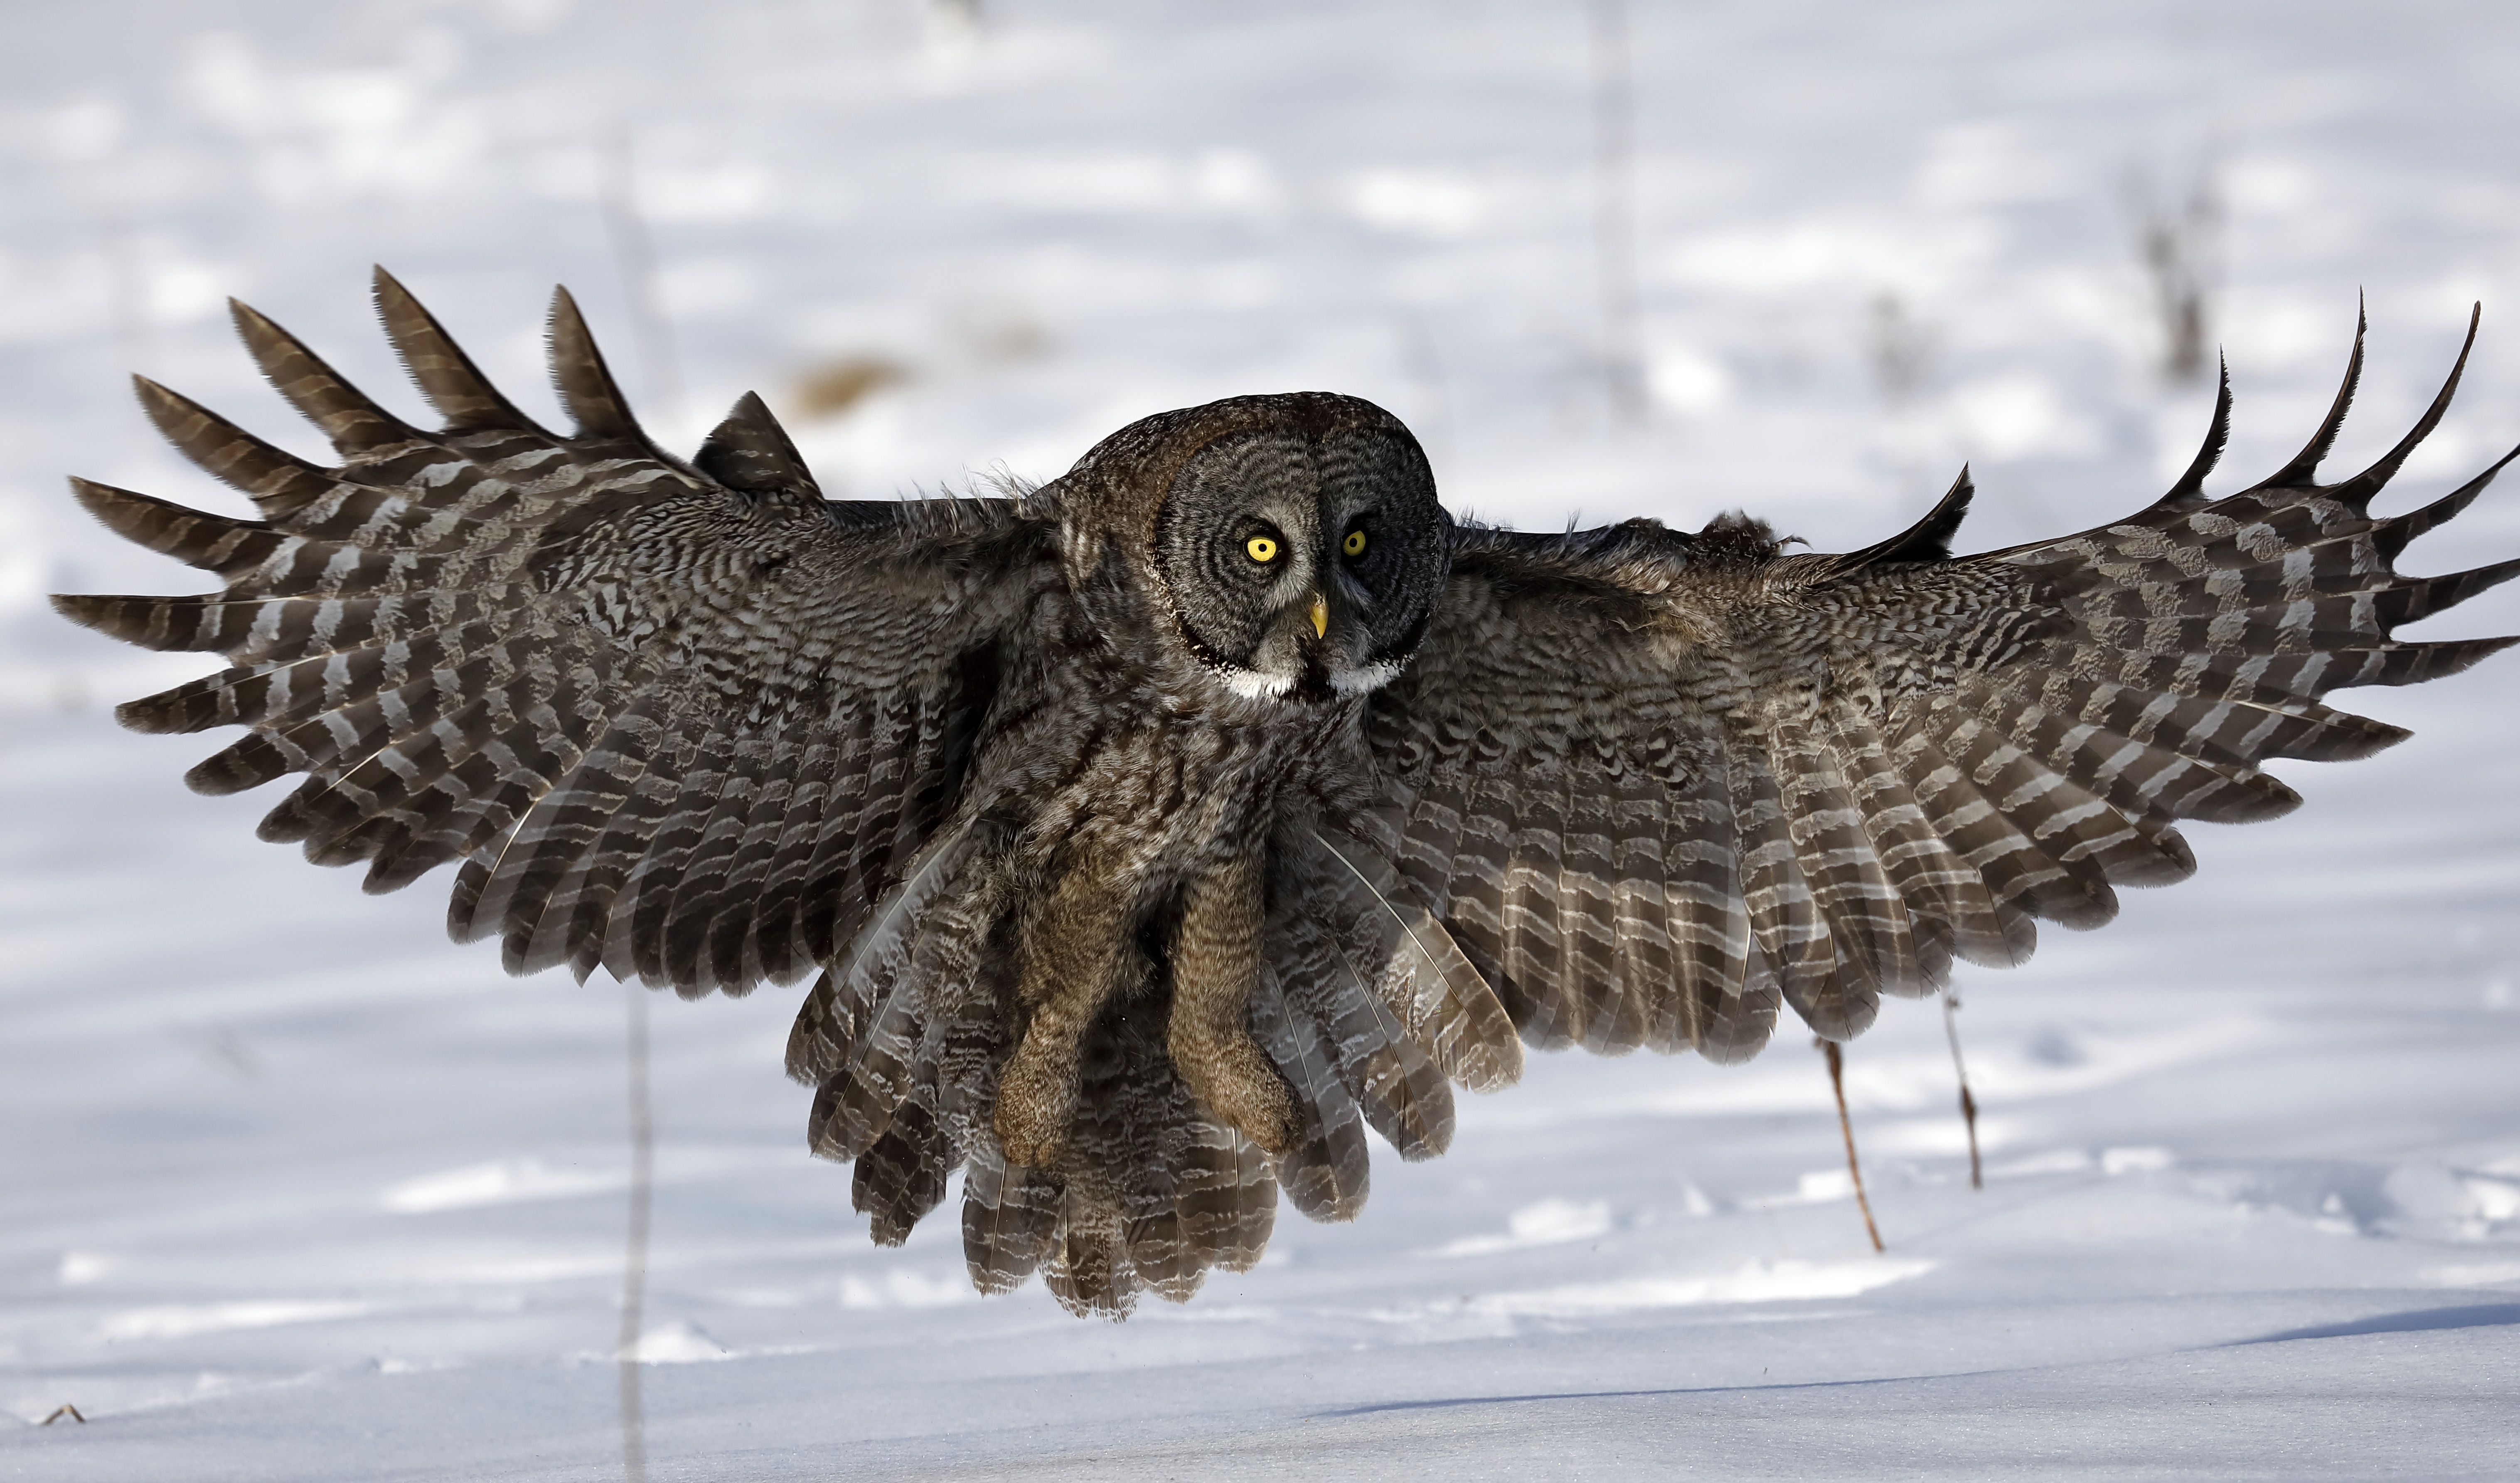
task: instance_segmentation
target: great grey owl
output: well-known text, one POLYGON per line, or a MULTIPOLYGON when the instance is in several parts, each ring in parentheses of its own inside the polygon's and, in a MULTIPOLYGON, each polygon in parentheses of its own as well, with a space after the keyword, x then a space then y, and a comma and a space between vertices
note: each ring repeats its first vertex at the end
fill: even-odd
POLYGON ((2395 643, 2390 632, 2513 574, 2520 562, 2431 579, 2395 573, 2405 544, 2458 512, 2503 465, 2414 514, 2374 519, 2367 503, 2443 414, 2458 371, 2405 442, 2352 478, 2317 483, 2362 361, 2308 447, 2268 481, 2217 501, 2200 493, 2228 428, 2228 378, 2205 449, 2170 494, 2111 526, 2006 551, 1952 557, 1968 480, 1908 532, 1852 555, 1789 554, 1764 523, 1730 516, 1691 535, 1643 520, 1563 534, 1519 534, 1451 519, 1412 434, 1368 402, 1323 393, 1240 397, 1132 424, 1047 486, 1008 498, 829 502, 759 399, 747 395, 688 463, 642 432, 564 292, 552 316, 553 368, 575 432, 549 433, 516 411, 395 281, 378 275, 383 326, 445 427, 424 431, 380 409, 269 321, 240 305, 236 322, 269 380, 336 444, 339 468, 305 464, 147 380, 143 404, 175 445, 256 501, 263 520, 232 520, 81 480, 76 497, 116 532, 221 577, 216 595, 59 598, 67 616, 141 646, 223 652, 232 667, 119 709, 141 731, 250 730, 188 776, 207 793, 306 775, 260 830, 386 891, 455 862, 451 934, 498 938, 513 972, 563 965, 698 995, 818 975, 789 1040, 788 1070, 813 1088, 812 1150, 848 1160, 876 1240, 898 1243, 964 1169, 963 1236, 973 1281, 998 1292, 1038 1272, 1073 1311, 1123 1314, 1146 1287, 1173 1300, 1261 1255, 1280 1187, 1308 1217, 1351 1218, 1367 1198, 1367 1126, 1413 1159, 1447 1147, 1454 1083, 1488 1091, 1517 1078, 1521 1046, 1754 1055, 1785 1005, 1832 1041, 1864 1030, 1883 995, 1932 992, 1953 963, 2019 964, 2038 918, 2092 928, 2115 913, 2114 886, 2174 882, 2194 870, 2174 820, 2262 820, 2299 801, 2261 761, 2362 757, 2405 734, 2318 703, 2331 688, 2426 680, 2514 642, 2395 643))

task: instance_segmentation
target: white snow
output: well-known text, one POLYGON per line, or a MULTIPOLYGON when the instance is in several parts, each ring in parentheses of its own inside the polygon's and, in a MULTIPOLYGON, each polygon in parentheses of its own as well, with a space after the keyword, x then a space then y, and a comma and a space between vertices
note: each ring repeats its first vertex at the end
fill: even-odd
MULTIPOLYGON (((570 283, 663 437, 685 447, 746 386, 780 407, 835 496, 1050 474, 1132 417, 1238 391, 1324 386, 1376 398, 1419 428, 1454 507, 1529 525, 1749 507, 1829 551, 1877 540, 1972 462, 1983 493, 1965 540, 1996 547, 2101 521, 2152 498, 2203 435, 2209 389, 2162 389, 2127 201, 2182 199, 2201 160, 2222 184, 2221 317, 2239 400, 2224 491, 2277 468, 2324 411, 2365 293, 2371 369, 2334 468, 2367 462, 2421 411, 2480 296, 2489 316, 2461 401, 2384 505, 2409 509, 2520 441, 2520 11, 2485 4, 1632 4, 1645 427, 1617 423, 1597 380, 1587 6, 1566 0, 1212 6, 989 0, 967 37, 904 0, 581 4, 561 0, 98 1, 0 11, 0 1474, 34 1479, 605 1478, 621 1474, 615 1364, 627 1173, 622 988, 501 977, 494 955, 442 940, 442 878, 383 899, 251 837, 268 798, 196 798, 179 775, 214 742, 119 734, 110 705, 203 669, 69 630, 41 606, 45 591, 186 590, 196 577, 96 530, 61 491, 71 472, 234 512, 244 505, 158 444, 117 379, 138 369, 315 453, 224 333, 221 295, 253 300, 387 399, 414 406, 364 310, 366 264, 391 265, 529 407, 547 286, 570 283), (643 349, 602 208, 625 162, 653 244, 671 344, 643 349), (851 355, 909 372, 838 420, 802 417, 799 381, 851 355), (1886 397, 1872 371, 1891 323, 1913 383, 1886 397)), ((807 1095, 778 1074, 793 991, 653 1009, 658 1189, 640 1358, 652 1477, 2508 1477, 2520 1471, 2520 659, 2432 686, 2347 698, 2419 736, 2369 763, 2278 768, 2310 800, 2282 823, 2189 832, 2203 871, 2089 937, 2051 931, 2027 968, 1963 974, 1960 1023, 1985 1116, 1986 1190, 1970 1191, 1937 1008, 1897 1003, 1848 1054, 1847 1083, 1885 1255, 1864 1239, 1820 1057, 1790 1032, 1751 1065, 1536 1056, 1520 1089, 1465 1101, 1453 1152, 1421 1166, 1384 1154, 1357 1224, 1282 1223, 1261 1266, 1116 1326, 1069 1320, 1039 1287, 982 1300, 966 1283, 951 1202, 897 1251, 871 1247, 839 1171, 803 1153, 807 1095)), ((2520 490, 2498 491, 2408 560, 2436 571, 2520 555, 2520 490)), ((2507 592, 2425 625, 2437 638, 2520 628, 2507 592)))
POLYGON ((493 1161, 404 1180, 382 1191, 377 1202, 382 1209, 402 1213, 422 1213, 529 1200, 564 1198, 627 1186, 626 1172, 558 1171, 531 1157, 493 1161))

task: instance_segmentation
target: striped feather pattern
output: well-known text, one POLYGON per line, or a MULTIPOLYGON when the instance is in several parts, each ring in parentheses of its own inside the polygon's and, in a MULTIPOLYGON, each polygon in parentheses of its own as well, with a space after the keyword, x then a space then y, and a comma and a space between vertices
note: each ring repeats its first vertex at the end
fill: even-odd
POLYGON ((1290 1202, 1307 1217, 1321 1221, 1350 1220, 1361 1212, 1370 1190, 1370 1166, 1362 1117, 1340 1080, 1334 1053, 1315 1020, 1287 1006, 1274 970, 1264 967, 1262 984, 1252 1000, 1252 1026, 1255 1037, 1288 1083, 1305 1132, 1295 1147, 1280 1161, 1276 1174, 1290 1202))
MULTIPOLYGON (((1435 1153, 1450 1137, 1451 1105, 1445 1080, 1392 1005, 1416 993, 1416 966, 1370 914, 1341 923, 1358 888, 1325 844, 1309 856, 1308 911, 1271 928, 1303 936, 1270 961, 1312 966, 1315 973, 1289 989, 1270 966, 1249 1003, 1249 1030, 1294 1093, 1303 1137, 1278 1160, 1200 1108, 1165 1049, 1170 987, 1163 963, 1135 955, 1132 983, 1104 1011, 1082 1047, 1079 1098, 1057 1169, 1009 1169, 995 1142, 994 1083, 1015 1041, 1006 1017, 1025 867, 1010 836, 975 825, 940 835, 843 959, 817 981, 794 1024, 787 1054, 789 1075, 816 1088, 808 1144, 820 1156, 856 1161, 854 1196, 878 1242, 894 1243, 941 1197, 953 1170, 966 1169, 963 1221, 970 1276, 981 1291, 1004 1291, 1038 1271, 1058 1300, 1080 1315, 1124 1318, 1145 1293, 1187 1301, 1210 1270, 1244 1271, 1264 1252, 1282 1184, 1300 1212, 1319 1220, 1353 1219, 1368 1194, 1368 1121, 1414 1158, 1435 1153)), ((1511 1034, 1490 998, 1494 1032, 1509 1051, 1511 1034)))
POLYGON ((575 427, 558 435, 524 419, 399 284, 378 275, 380 318, 441 427, 422 430, 381 408, 266 318, 238 305, 238 331, 277 390, 331 438, 341 464, 318 469, 145 380, 142 405, 179 449, 254 500, 259 519, 229 519, 81 480, 73 496, 117 534, 213 574, 222 590, 196 597, 62 597, 67 616, 142 646, 223 655, 226 668, 119 708, 138 731, 248 730, 188 775, 206 793, 299 778, 260 830, 388 891, 452 862, 451 934, 498 938, 510 970, 603 968, 691 997, 819 973, 787 1047, 789 1074, 814 1089, 808 1146, 854 1164, 853 1200, 878 1243, 899 1243, 964 1171, 962 1228, 974 1285, 1003 1292, 1037 1275, 1071 1312, 1116 1318, 1260 1259, 1281 1191, 1311 1219, 1353 1219, 1369 1196, 1368 1128, 1411 1160, 1441 1154, 1454 1135, 1453 1086, 1494 1091, 1519 1075, 1522 1046, 1755 1055, 1787 1004, 1824 1037, 1859 1034, 1886 995, 1931 992, 1958 961, 2007 966, 2030 956, 2036 919, 2091 928, 2114 916, 2117 889, 2182 880, 2195 868, 2177 824, 2272 818, 2300 801, 2263 764, 2367 756, 2405 734, 2321 703, 2335 688, 2422 682, 2514 641, 2398 642, 2393 631, 2520 573, 2520 561, 2429 578, 2395 570, 2406 545, 2467 508, 2503 464, 2408 515, 2374 519, 2368 503, 2444 413, 2459 373, 2390 454, 2346 480, 2316 482, 2362 364, 2361 337, 2331 416, 2273 479, 2218 501, 2201 490, 2229 426, 2227 382, 2205 451, 2170 494, 2120 522, 2051 542, 1955 560, 1948 547, 1972 495, 1966 474, 1915 527, 1851 556, 1787 555, 1766 527, 1733 516, 1687 536, 1646 521, 1552 536, 1457 528, 1446 595, 1403 677, 1353 710, 1302 723, 1303 786, 1266 769, 1286 737, 1146 705, 1058 709, 1136 683, 1059 566, 1060 499, 829 503, 759 398, 745 397, 688 463, 647 437, 564 292, 550 324, 554 378, 575 427), (1009 1167, 994 1129, 1000 1076, 1031 1024, 1018 970, 1059 833, 1128 816, 1151 901, 1120 954, 1126 969, 1077 1042, 1078 1097, 1053 1168, 1009 1167), (1199 1103, 1167 1049, 1176 985, 1160 933, 1185 873, 1260 839, 1271 874, 1245 1027, 1288 1095, 1292 1141, 1275 1157, 1199 1103))
MULTIPOLYGON (((442 863, 465 861, 449 921, 457 938, 501 937, 511 968, 599 966, 690 995, 793 978, 833 957, 948 816, 988 691, 989 656, 1057 580, 1050 523, 1007 502, 933 502, 828 517, 799 465, 730 462, 734 477, 777 473, 774 491, 731 485, 658 452, 644 436, 565 292, 553 311, 554 372, 579 428, 556 437, 518 413, 400 285, 380 272, 377 303, 390 337, 445 427, 423 432, 382 409, 266 317, 237 305, 238 332, 276 388, 335 443, 342 466, 317 470, 155 383, 141 383, 143 405, 179 449, 256 499, 264 520, 235 521, 84 481, 73 492, 104 523, 132 540, 219 575, 225 590, 200 598, 60 598, 66 615, 147 648, 224 652, 231 668, 121 707, 126 725, 165 733, 243 724, 250 733, 193 771, 195 787, 221 793, 304 775, 262 827, 324 864, 366 863, 370 889, 393 890, 442 863)), ((750 398, 712 445, 793 449, 750 398)))
POLYGON ((2412 431, 2372 467, 2329 485, 2317 482, 2363 363, 2360 332, 2344 389, 2304 450, 2271 480, 2216 501, 2200 490, 2228 430, 2227 379, 2205 451, 2172 493, 2123 521, 2056 541, 1956 560, 1948 547, 1972 491, 1966 475, 1916 528, 1852 557, 1786 556, 1765 527, 1733 516, 1688 537, 1645 521, 1552 537, 1462 528, 1445 604, 1409 673, 1373 699, 1369 731, 1383 773, 1367 841, 1413 888, 1483 974, 1527 1043, 1616 1052, 1640 1043, 1732 1060, 1757 1051, 1781 1000, 1831 1040, 1861 1032, 1884 994, 1924 994, 1945 983, 1953 959, 2002 966, 2030 956, 2038 918, 2080 930, 2111 920, 2119 887, 2173 883, 2195 870, 2178 821, 2241 822, 2281 815, 2300 798, 2260 767, 2272 759, 2350 760, 2403 740, 2402 730, 2328 708, 2319 697, 2343 686, 2414 683, 2455 671, 2515 640, 2400 643, 2392 630, 2520 574, 2519 561, 2431 578, 2401 575, 2392 563, 2408 542, 2463 510, 2507 461, 2413 514, 2374 519, 2367 506, 2446 409, 2467 353, 2412 431))

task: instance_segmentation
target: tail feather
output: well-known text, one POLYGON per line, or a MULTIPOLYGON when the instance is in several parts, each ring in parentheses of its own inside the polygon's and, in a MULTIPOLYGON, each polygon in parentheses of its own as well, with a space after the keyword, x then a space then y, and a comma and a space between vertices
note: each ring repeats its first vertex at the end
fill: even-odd
POLYGON ((1261 1258, 1274 1224, 1277 1185, 1265 1153, 1234 1130, 1208 1117, 1192 1119, 1176 1130, 1180 1146, 1171 1161, 1175 1193, 1175 1226, 1191 1263, 1200 1271, 1211 1266, 1227 1272, 1247 1272, 1261 1258))
POLYGON ((1116 1211, 1097 1206, 1079 1207, 1072 1194, 1062 1209, 1058 1230, 1050 1241, 1041 1272, 1046 1288, 1071 1315, 1120 1321, 1133 1312, 1139 1289, 1137 1275, 1128 1263, 1124 1223, 1116 1211))
POLYGON ((944 1201, 951 1171, 960 1163, 929 1107, 932 1084, 922 1082, 901 1102, 884 1133, 856 1160, 852 1180, 852 1208, 870 1216, 870 1237, 880 1246, 900 1246, 918 1221, 944 1201))
POLYGON ((847 1063, 862 1026, 853 1021, 838 995, 832 973, 828 969, 815 980, 794 1020, 786 1047, 785 1066, 789 1079, 817 1088, 847 1063))
POLYGON ((967 1267, 975 1288, 985 1295, 1012 1291, 1026 1281, 1050 1255, 1064 1195, 1063 1184, 1054 1171, 1008 1167, 993 1142, 982 1141, 968 1148, 962 1222, 967 1267))
MULTIPOLYGON (((1055 1296, 1078 1316, 1125 1317, 1147 1287, 1170 1301, 1186 1301, 1202 1281, 1205 1270, 1185 1234, 1177 1173, 1184 1157, 1183 1140, 1203 1115, 1169 1058, 1162 1013, 1131 1012, 1128 1004, 1116 1002, 1102 1014, 1080 1047, 1078 1098, 1060 1160, 1066 1190, 1061 1215, 1064 1239, 1055 1243, 1043 1277, 1055 1296)), ((1168 1006, 1169 993, 1149 983, 1140 997, 1168 1006)))
POLYGON ((849 1061, 819 1088, 808 1125, 811 1145, 817 1154, 838 1160, 862 1156, 888 1131, 911 1090, 924 1005, 921 979, 905 970, 901 981, 883 986, 872 1001, 876 1008, 865 1029, 852 1046, 849 1061))
POLYGON ((882 913, 864 929, 845 962, 829 974, 837 1022, 870 1024, 853 1042, 847 1066, 830 1073, 824 1085, 843 1084, 832 1110, 837 1120, 815 1134, 816 1146, 831 1146, 851 1157, 879 1135, 907 1090, 921 1001, 920 986, 926 982, 967 983, 976 976, 986 923, 968 920, 968 912, 948 913, 939 906, 984 841, 974 824, 968 821, 936 840, 921 867, 897 887, 882 913))

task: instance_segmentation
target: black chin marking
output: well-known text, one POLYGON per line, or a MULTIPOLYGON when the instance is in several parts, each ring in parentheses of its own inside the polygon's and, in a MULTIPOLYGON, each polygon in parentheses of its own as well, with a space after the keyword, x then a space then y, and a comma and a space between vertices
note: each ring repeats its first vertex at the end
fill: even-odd
POLYGON ((1175 626, 1193 657, 1205 667, 1219 671, 1248 670, 1248 666, 1235 662, 1219 652, 1193 630, 1188 621, 1176 611, 1173 615, 1175 626))
POLYGON ((1401 636, 1370 654, 1368 664, 1402 664, 1412 655, 1419 645, 1432 618, 1434 605, 1430 604, 1401 636))
POLYGON ((1302 673, 1288 694, 1290 697, 1310 703, 1324 703, 1339 698, 1331 682, 1328 668, 1318 650, 1306 649, 1302 673))

